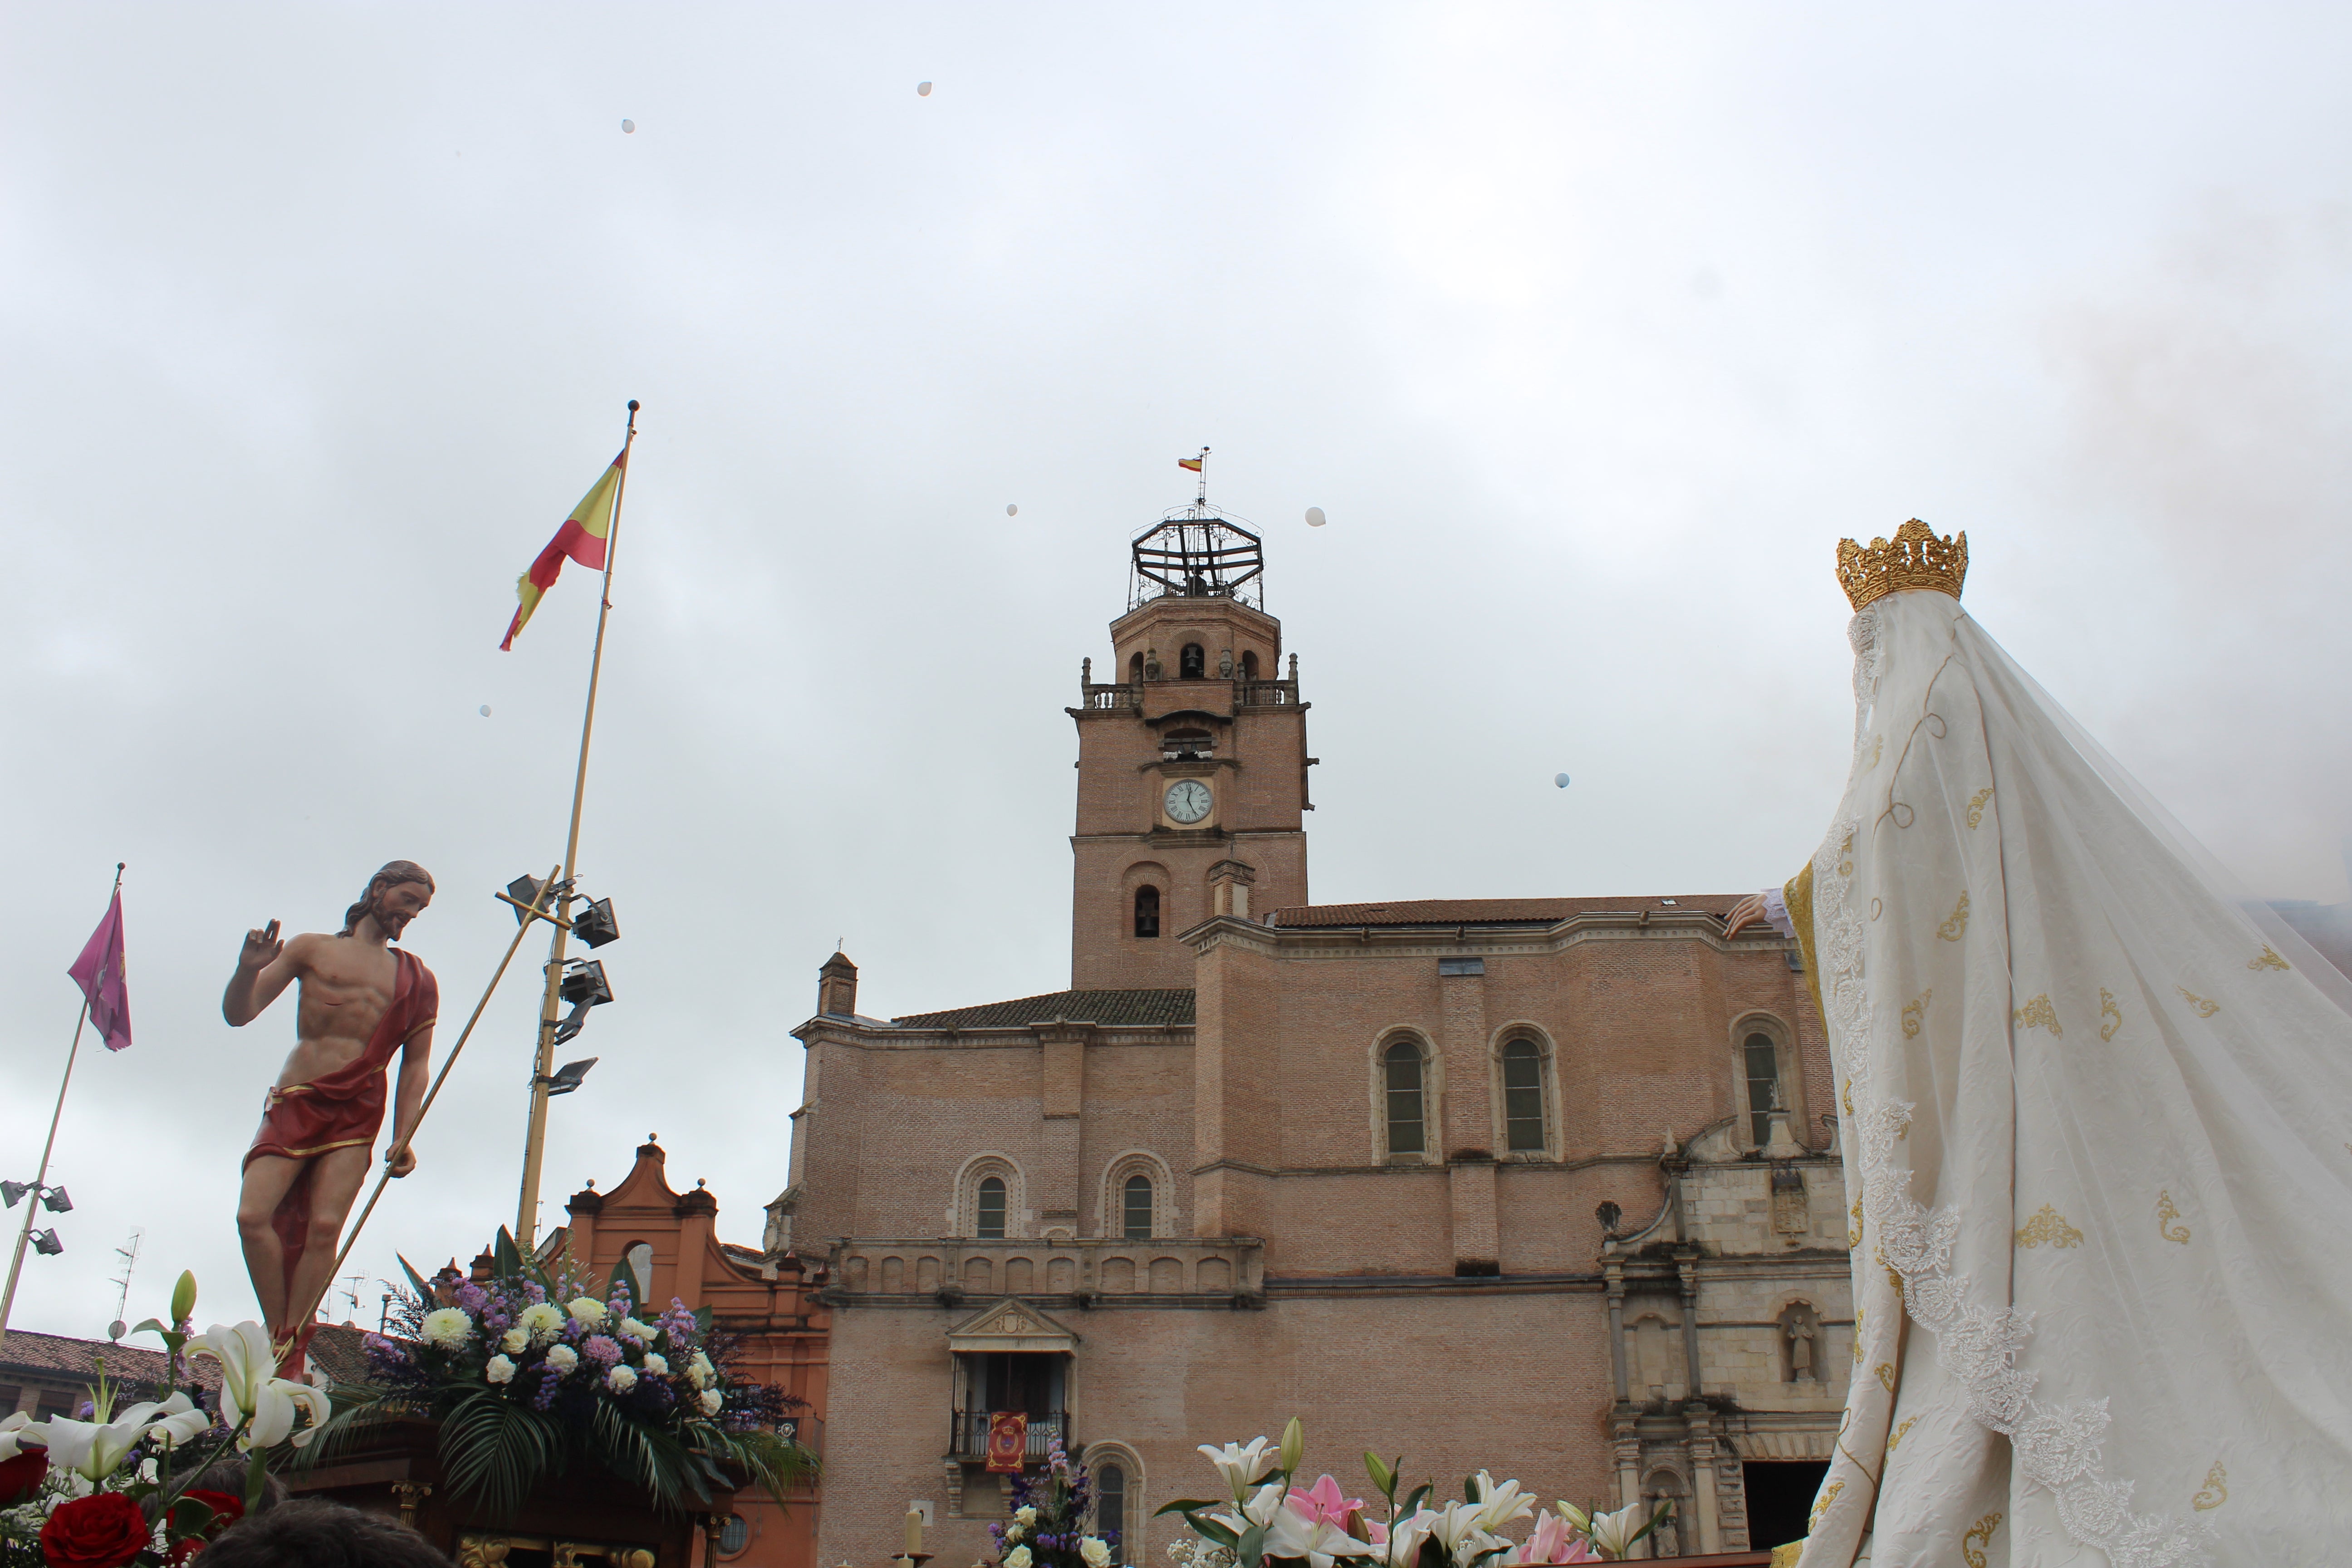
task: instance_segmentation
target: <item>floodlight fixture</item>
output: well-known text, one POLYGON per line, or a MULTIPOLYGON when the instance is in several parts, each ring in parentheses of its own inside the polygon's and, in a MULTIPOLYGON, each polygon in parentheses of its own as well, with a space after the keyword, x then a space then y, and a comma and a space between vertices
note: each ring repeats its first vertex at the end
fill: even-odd
POLYGON ((551 1096, 573 1092, 581 1087, 590 1070, 600 1058, 593 1057, 565 1064, 544 1080, 547 1095, 551 1096))
POLYGON ((45 1256, 54 1256, 61 1254, 64 1248, 54 1228, 48 1230, 31 1233, 30 1241, 36 1252, 45 1256))
POLYGON ((617 939, 620 934, 610 899, 601 899, 589 903, 573 917, 572 935, 589 948, 594 949, 617 939))
POLYGON ((540 879, 526 874, 507 884, 505 892, 521 907, 513 909, 519 925, 526 923, 529 918, 528 909, 538 900, 543 885, 540 879))
POLYGON ((12 1209, 24 1198, 27 1192, 34 1190, 34 1184, 8 1181, 0 1181, 0 1199, 4 1199, 6 1206, 12 1209))
POLYGON ((569 960, 560 985, 560 995, 573 1007, 558 1026, 553 1040, 559 1045, 576 1037, 583 1030, 589 1008, 609 1003, 614 999, 601 963, 593 960, 569 960))
POLYGON ((74 1207, 66 1191, 61 1185, 48 1188, 44 1194, 42 1203, 51 1213, 68 1213, 74 1207))

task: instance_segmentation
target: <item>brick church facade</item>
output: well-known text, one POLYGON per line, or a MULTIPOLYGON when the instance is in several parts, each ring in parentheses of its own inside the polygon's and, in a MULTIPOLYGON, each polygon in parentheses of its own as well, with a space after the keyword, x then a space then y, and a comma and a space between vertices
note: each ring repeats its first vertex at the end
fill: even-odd
POLYGON ((1255 538, 1196 507, 1139 538, 1129 611, 1111 624, 1110 682, 1086 678, 1072 716, 1078 744, 1070 989, 891 1020, 858 1013, 856 967, 838 952, 821 970, 785 1193, 772 1209, 771 1249, 824 1258, 834 1388, 818 1563, 887 1556, 910 1503, 931 1514, 930 1550, 955 1565, 987 1555, 985 1524, 1008 1506, 982 1451, 991 1411, 1026 1413, 1034 1456, 1056 1435, 1095 1468, 1126 1563, 1155 1562, 1181 1528, 1150 1510, 1212 1480, 1193 1446, 1271 1434, 1303 1415, 1313 1465, 1362 1490, 1359 1453, 1376 1447, 1449 1492, 1485 1465, 1549 1500, 1675 1499, 1678 1520, 1661 1550, 1724 1551, 1795 1539, 1835 1435, 1853 1351, 1847 1198, 1834 1151, 1834 1096, 1822 1031, 1794 952, 1764 928, 1724 939, 1730 894, 1312 903, 1307 884, 1308 710, 1278 622, 1257 602, 1255 538))

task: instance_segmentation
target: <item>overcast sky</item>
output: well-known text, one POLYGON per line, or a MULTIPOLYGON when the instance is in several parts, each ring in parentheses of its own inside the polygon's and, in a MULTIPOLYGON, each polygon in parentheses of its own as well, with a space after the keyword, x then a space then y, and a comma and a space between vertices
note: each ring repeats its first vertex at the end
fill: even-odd
MULTIPOLYGON (((2341 900, 2352 752, 2344 496, 2352 495, 2352 15, 2339 6, 66 6, 0 10, 0 1175, 31 1176, 79 997, 65 976, 124 859, 135 1048, 84 1055, 58 1143, 66 1255, 28 1258, 17 1326, 96 1334, 114 1313, 113 1247, 144 1229, 132 1321, 192 1266, 207 1321, 252 1313, 232 1224, 239 1160, 292 1031, 291 1002, 232 1032, 217 1002, 247 926, 332 931, 375 865, 413 857, 441 886, 408 942, 440 974, 446 1048, 514 928, 491 889, 560 858, 596 600, 573 567, 510 654, 497 651, 520 573, 619 446, 626 399, 643 399, 583 840, 583 881, 619 910, 587 1089, 555 1103, 545 1211, 659 1131, 677 1186, 708 1177, 726 1237, 751 1243, 781 1187, 816 967, 842 938, 882 1016, 1064 987, 1078 661, 1107 659, 1130 534, 1191 491, 1173 459, 1209 444, 1213 499, 1264 526, 1267 602, 1301 661, 1318 809, 1309 820, 1316 900, 1742 890, 1781 879, 1813 848, 1843 778, 1852 700, 1832 543, 1918 517, 1970 534, 1972 612, 2260 893, 2341 900)), ((497 997, 355 1260, 366 1322, 393 1259, 466 1258, 514 1211, 535 990, 521 968, 497 997)))

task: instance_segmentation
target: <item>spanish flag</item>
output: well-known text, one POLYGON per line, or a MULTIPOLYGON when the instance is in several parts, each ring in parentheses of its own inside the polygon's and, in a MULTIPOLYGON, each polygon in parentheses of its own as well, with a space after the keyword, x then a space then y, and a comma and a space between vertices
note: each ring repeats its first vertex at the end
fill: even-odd
POLYGON ((1202 469, 1202 459, 1198 458, 1179 459, 1179 468, 1198 473, 1202 469))
POLYGON ((627 456, 625 447, 576 507, 518 584, 519 605, 500 647, 504 652, 530 618, 545 592, 554 584, 566 556, 589 569, 602 570, 605 564, 607 542, 616 496, 627 456))

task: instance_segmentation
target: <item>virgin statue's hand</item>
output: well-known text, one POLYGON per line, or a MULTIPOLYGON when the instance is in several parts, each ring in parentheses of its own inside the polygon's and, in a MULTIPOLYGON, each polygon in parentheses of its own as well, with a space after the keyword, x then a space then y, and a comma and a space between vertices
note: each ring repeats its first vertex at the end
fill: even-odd
POLYGON ((1744 899, 1725 916, 1725 935, 1727 940, 1737 937, 1741 931, 1750 925, 1768 922, 1764 894, 1759 893, 1744 899))
POLYGON ((285 943, 278 936, 279 921, 273 918, 265 928, 250 930, 246 933, 238 962, 239 970, 257 974, 284 952, 285 943))
POLYGON ((415 1169, 417 1162, 413 1147, 404 1143, 389 1152, 387 1156, 388 1175, 394 1178, 404 1178, 415 1169))

